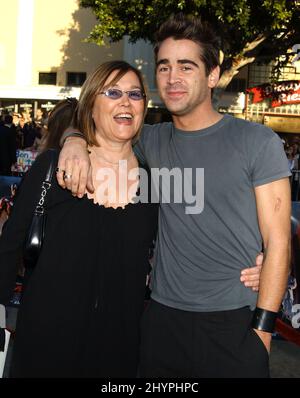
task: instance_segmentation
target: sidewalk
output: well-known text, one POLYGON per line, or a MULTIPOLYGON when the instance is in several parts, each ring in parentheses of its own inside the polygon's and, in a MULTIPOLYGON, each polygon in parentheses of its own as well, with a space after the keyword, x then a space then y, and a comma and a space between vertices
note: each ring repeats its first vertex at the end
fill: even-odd
POLYGON ((300 378, 300 347, 292 343, 286 341, 280 340, 273 340, 270 358, 270 369, 272 378, 300 378))

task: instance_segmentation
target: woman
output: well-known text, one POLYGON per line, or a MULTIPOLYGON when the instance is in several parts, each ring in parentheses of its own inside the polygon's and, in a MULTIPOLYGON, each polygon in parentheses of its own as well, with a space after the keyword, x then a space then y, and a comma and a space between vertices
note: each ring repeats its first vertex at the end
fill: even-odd
MULTIPOLYGON (((132 150, 132 142, 136 139, 142 124, 146 109, 145 88, 139 71, 123 61, 113 61, 101 65, 87 80, 82 88, 77 111, 77 123, 86 133, 94 173, 95 193, 87 195, 81 200, 59 187, 55 178, 48 196, 48 214, 45 238, 41 254, 25 291, 18 317, 11 373, 12 377, 135 377, 138 363, 139 323, 145 293, 149 246, 155 237, 157 225, 157 205, 138 202, 135 198, 138 191, 138 176, 132 177, 139 164, 132 150), (107 171, 106 176, 116 177, 100 179, 99 175, 103 169, 107 171), (113 180, 118 182, 114 187, 113 180)), ((0 242, 0 303, 6 303, 9 298, 8 279, 13 283, 17 254, 23 243, 37 199, 39 188, 49 163, 50 156, 47 151, 38 157, 22 185, 15 205, 0 242)), ((67 179, 71 177, 62 170, 58 170, 67 179)))

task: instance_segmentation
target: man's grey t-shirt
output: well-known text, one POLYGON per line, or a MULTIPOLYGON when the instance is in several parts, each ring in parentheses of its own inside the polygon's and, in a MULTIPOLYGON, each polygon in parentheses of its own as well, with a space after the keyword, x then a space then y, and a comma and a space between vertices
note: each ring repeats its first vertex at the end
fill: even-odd
POLYGON ((240 282, 240 269, 253 266, 257 254, 262 250, 262 238, 259 230, 254 189, 256 187, 289 176, 288 162, 280 139, 273 131, 262 125, 252 123, 226 115, 216 124, 200 131, 188 132, 176 129, 172 123, 165 123, 144 127, 141 137, 136 149, 138 154, 147 162, 150 168, 180 168, 184 173, 184 168, 191 168, 193 172, 193 187, 196 191, 196 168, 204 169, 204 208, 200 214, 186 214, 186 207, 191 203, 160 203, 159 228, 154 257, 152 280, 152 299, 171 307, 189 311, 219 311, 240 308, 244 306, 255 307, 257 294, 240 282))

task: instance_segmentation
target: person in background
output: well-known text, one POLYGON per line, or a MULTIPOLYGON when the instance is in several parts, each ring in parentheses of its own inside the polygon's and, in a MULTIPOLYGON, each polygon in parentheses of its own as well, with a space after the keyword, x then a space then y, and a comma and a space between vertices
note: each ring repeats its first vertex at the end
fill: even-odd
POLYGON ((53 110, 49 114, 48 120, 44 119, 45 124, 40 126, 38 124, 36 127, 36 131, 37 131, 35 140, 31 149, 41 152, 51 148, 56 149, 60 149, 60 141, 64 131, 68 127, 67 122, 71 117, 74 113, 78 103, 77 99, 71 97, 58 102, 53 110))
POLYGON ((39 107, 36 111, 36 115, 35 116, 34 121, 36 125, 44 126, 46 123, 46 118, 42 109, 40 108, 39 107))
POLYGON ((17 149, 21 149, 23 146, 23 134, 20 133, 20 129, 19 127, 20 123, 21 115, 17 113, 13 113, 13 123, 15 127, 16 133, 16 137, 17 149))
POLYGON ((70 97, 61 101, 60 100, 49 114, 46 125, 45 124, 46 130, 44 137, 43 144, 44 150, 52 148, 56 149, 60 149, 60 141, 63 134, 67 127, 69 122, 72 118, 75 113, 78 103, 77 98, 70 97))
POLYGON ((7 175, 7 176, 11 175, 11 168, 16 162, 16 151, 17 147, 16 132, 16 127, 12 124, 13 118, 11 115, 4 115, 4 123, 0 125, 0 175, 7 175))
POLYGON ((292 190, 292 199, 293 201, 297 201, 300 199, 299 196, 300 179, 300 175, 299 168, 300 170, 299 153, 299 144, 298 142, 294 142, 291 146, 292 149, 293 167, 292 190))

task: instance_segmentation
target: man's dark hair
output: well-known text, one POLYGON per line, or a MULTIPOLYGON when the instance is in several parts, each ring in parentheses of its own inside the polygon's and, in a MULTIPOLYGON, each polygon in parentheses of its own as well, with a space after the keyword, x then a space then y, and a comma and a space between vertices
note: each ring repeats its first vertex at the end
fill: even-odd
POLYGON ((6 114, 4 117, 4 123, 7 124, 12 124, 13 120, 13 118, 10 114, 6 114))
POLYGON ((208 23, 202 21, 199 17, 184 15, 183 13, 179 13, 172 16, 162 24, 155 34, 155 40, 154 51, 156 60, 157 62, 157 56, 161 43, 168 38, 172 38, 175 40, 184 40, 182 39, 190 40, 196 43, 200 46, 200 58, 205 65, 206 75, 209 75, 214 68, 220 64, 219 60, 220 52, 220 41, 216 34, 208 23))

